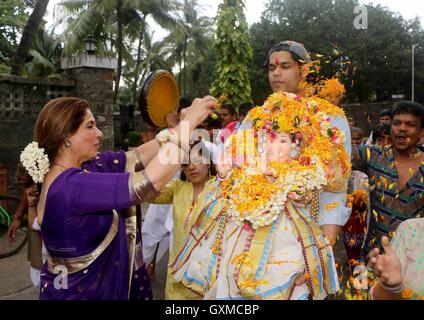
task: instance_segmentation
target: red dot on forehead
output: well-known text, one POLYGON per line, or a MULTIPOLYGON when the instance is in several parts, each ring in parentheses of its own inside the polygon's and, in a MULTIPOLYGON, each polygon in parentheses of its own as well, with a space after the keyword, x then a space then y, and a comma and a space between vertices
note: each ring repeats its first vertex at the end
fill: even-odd
POLYGON ((276 66, 280 65, 280 61, 277 57, 275 60, 275 65, 278 65, 276 66))

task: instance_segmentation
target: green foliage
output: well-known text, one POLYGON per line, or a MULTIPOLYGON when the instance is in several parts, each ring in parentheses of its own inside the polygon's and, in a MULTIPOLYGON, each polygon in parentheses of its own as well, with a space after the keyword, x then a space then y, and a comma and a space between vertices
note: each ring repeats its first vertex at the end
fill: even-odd
POLYGON ((7 65, 9 65, 12 58, 19 43, 19 38, 21 34, 29 15, 25 10, 26 8, 25 3, 21 0, 10 0, 4 1, 0 1, 0 63, 7 65))
POLYGON ((248 31, 248 27, 244 13, 244 0, 225 0, 219 6, 217 18, 217 27, 215 47, 217 52, 216 57, 217 61, 215 70, 216 74, 215 80, 210 90, 212 95, 225 97, 226 102, 230 103, 237 107, 242 103, 251 101, 251 88, 248 73, 248 66, 252 58, 252 50, 248 31))
POLYGON ((325 55, 321 60, 322 75, 326 76, 339 75, 347 90, 347 101, 354 102, 390 100, 392 94, 403 93, 409 99, 411 90, 411 47, 414 42, 422 45, 416 51, 416 92, 418 100, 424 101, 424 68, 424 32, 418 20, 407 21, 400 16, 379 5, 367 5, 368 13, 368 30, 356 30, 353 23, 356 16, 354 9, 360 2, 356 0, 302 0, 269 0, 260 22, 251 27, 250 32, 254 53, 253 63, 249 66, 252 85, 255 89, 254 96, 255 102, 262 103, 270 91, 266 76, 267 71, 263 66, 269 49, 277 43, 286 40, 293 40, 304 44, 311 52, 325 55))
POLYGON ((130 131, 127 136, 129 141, 129 147, 138 147, 141 143, 141 133, 137 131, 130 131))
POLYGON ((173 52, 168 59, 179 66, 178 80, 182 96, 193 95, 194 92, 199 90, 202 85, 198 84, 199 75, 205 72, 203 65, 205 61, 205 57, 209 52, 213 42, 213 38, 212 19, 202 16, 198 14, 200 7, 197 0, 184 0, 177 16, 177 22, 165 40, 169 44, 169 48, 173 52))
POLYGON ((31 61, 25 64, 24 73, 25 76, 31 77, 54 78, 59 79, 63 77, 60 67, 60 61, 62 50, 59 37, 55 35, 54 30, 47 32, 42 28, 37 31, 32 48, 28 54, 32 57, 31 61))

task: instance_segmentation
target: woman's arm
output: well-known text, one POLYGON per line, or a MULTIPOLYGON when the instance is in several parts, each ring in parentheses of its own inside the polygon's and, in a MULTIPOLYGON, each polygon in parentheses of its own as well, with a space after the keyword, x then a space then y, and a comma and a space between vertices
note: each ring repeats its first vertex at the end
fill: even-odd
POLYGON ((37 207, 39 196, 39 194, 36 186, 34 185, 25 190, 25 194, 23 195, 27 198, 28 212, 28 227, 30 230, 34 230, 33 227, 34 220, 37 218, 37 207))
POLYGON ((216 107, 216 99, 212 97, 208 96, 202 99, 195 99, 191 107, 184 109, 181 113, 181 121, 178 126, 165 132, 160 133, 156 139, 160 147, 159 153, 150 161, 145 170, 131 174, 130 181, 130 195, 133 204, 145 202, 150 200, 158 196, 158 192, 175 176, 184 160, 188 160, 191 135, 195 128, 203 122, 216 107))
POLYGON ((26 194, 24 193, 21 198, 18 207, 14 213, 12 222, 8 229, 8 238, 10 242, 13 242, 15 239, 17 229, 19 228, 21 224, 25 214, 27 211, 27 201, 26 194))
POLYGON ((126 152, 127 163, 126 170, 128 172, 138 172, 144 170, 146 167, 158 153, 160 149, 160 146, 156 139, 140 146, 133 150, 126 152))
POLYGON ((370 260, 369 266, 374 270, 379 278, 378 282, 371 290, 371 298, 377 300, 396 300, 401 299, 404 288, 403 281, 402 265, 400 260, 391 246, 387 237, 383 237, 381 242, 385 253, 380 254, 378 247, 369 254, 370 260))

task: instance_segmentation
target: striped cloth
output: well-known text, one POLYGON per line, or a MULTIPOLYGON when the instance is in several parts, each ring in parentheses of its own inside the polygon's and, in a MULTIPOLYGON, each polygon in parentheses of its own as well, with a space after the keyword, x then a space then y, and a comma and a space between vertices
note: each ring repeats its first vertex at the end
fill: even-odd
POLYGON ((355 170, 359 170, 367 174, 369 178, 370 188, 370 192, 371 212, 366 239, 361 255, 363 259, 369 252, 373 248, 380 244, 381 236, 387 236, 392 237, 400 224, 408 219, 424 217, 424 164, 422 163, 418 170, 414 172, 411 178, 403 188, 399 190, 399 178, 395 163, 392 146, 382 148, 362 146, 353 150, 352 155, 352 162, 355 170))

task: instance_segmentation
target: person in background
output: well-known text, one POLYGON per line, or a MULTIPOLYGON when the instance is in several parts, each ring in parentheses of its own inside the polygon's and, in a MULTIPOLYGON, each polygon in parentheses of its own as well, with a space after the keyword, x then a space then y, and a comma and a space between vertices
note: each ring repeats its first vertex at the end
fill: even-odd
POLYGON ((381 112, 379 116, 379 121, 381 125, 389 125, 390 127, 393 118, 392 117, 392 111, 386 109, 381 112))
POLYGON ((399 103, 393 112, 393 120, 391 128, 391 137, 393 144, 384 148, 360 146, 359 148, 353 148, 352 162, 355 167, 368 175, 370 184, 370 195, 371 211, 367 235, 361 255, 361 260, 365 260, 366 256, 375 247, 379 247, 382 235, 391 238, 400 224, 408 219, 424 217, 424 154, 417 148, 424 125, 424 109, 420 104, 408 101, 399 103))
POLYGON ((28 243, 28 259, 30 262, 30 277, 34 286, 39 286, 40 282, 40 274, 42 265, 45 261, 45 255, 43 256, 43 248, 41 237, 40 230, 34 230, 33 224, 37 214, 36 210, 39 194, 38 190, 32 179, 23 166, 19 163, 16 174, 18 184, 24 191, 21 196, 21 200, 13 217, 13 221, 8 230, 8 236, 10 243, 15 240, 16 233, 23 221, 25 215, 28 215, 29 242, 28 243))
POLYGON ((177 112, 171 112, 167 114, 166 119, 167 124, 168 128, 175 128, 179 123, 181 119, 181 111, 189 107, 190 107, 193 101, 189 98, 184 96, 180 98, 179 102, 179 106, 177 112))
POLYGON ((424 263, 424 218, 406 220, 398 228, 390 244, 388 237, 383 237, 382 242, 383 250, 375 249, 370 253, 370 260, 369 265, 376 273, 379 278, 377 282, 370 291, 371 300, 397 300, 402 299, 424 300, 424 271, 423 267, 424 263))
POLYGON ((239 116, 238 121, 240 125, 244 120, 249 111, 254 107, 253 103, 251 102, 247 102, 242 104, 239 106, 239 116))
POLYGON ((378 126, 372 131, 372 144, 377 146, 381 148, 387 145, 391 145, 392 143, 391 137, 390 134, 391 129, 390 125, 386 124, 382 124, 378 126))
POLYGON ((221 122, 221 127, 224 128, 225 128, 230 124, 234 122, 237 122, 237 112, 234 106, 230 104, 225 104, 223 105, 222 105, 220 110, 221 122))
POLYGON ((159 133, 159 129, 156 128, 151 125, 147 124, 148 123, 143 123, 140 133, 141 135, 141 143, 147 143, 155 139, 156 135, 159 133))
MULTIPOLYGON (((172 224, 167 223, 168 221, 172 221, 172 216, 173 214, 171 205, 158 205, 145 202, 140 205, 141 215, 141 231, 142 239, 143 257, 150 280, 152 283, 153 292, 155 299, 159 299, 163 298, 164 285, 162 286, 161 279, 155 278, 156 268, 158 264, 167 253, 170 248, 170 238, 172 238, 172 224), (154 292, 158 287, 160 288, 159 292, 154 292)), ((159 130, 150 125, 144 124, 141 134, 143 144, 154 140, 159 130)))
MULTIPOLYGON (((204 188, 216 182, 216 171, 215 167, 211 162, 212 154, 203 154, 204 148, 196 148, 203 142, 197 141, 191 145, 189 164, 183 164, 180 179, 172 181, 162 190, 157 198, 149 201, 149 203, 166 205, 165 204, 173 205, 173 231, 171 241, 171 247, 169 261, 173 260, 180 249, 184 240, 198 217, 196 214, 200 212, 199 208, 203 205, 205 197, 204 188)), ((168 268, 168 272, 166 284, 166 290, 165 294, 166 300, 196 300, 201 299, 201 297, 183 286, 183 285, 175 280, 168 268)))
POLYGON ((424 129, 421 134, 421 137, 418 145, 418 149, 422 152, 424 152, 424 129))
POLYGON ((363 132, 360 128, 354 127, 351 128, 351 133, 352 145, 354 145, 358 146, 362 144, 363 136, 363 132))
MULTIPOLYGON (((390 127, 393 118, 392 115, 392 111, 386 109, 381 112, 379 116, 379 125, 385 125, 390 127)), ((375 142, 374 134, 374 130, 373 130, 370 135, 366 143, 367 146, 371 146, 376 143, 375 142)))
POLYGON ((226 104, 222 105, 220 110, 221 122, 221 126, 223 130, 220 135, 220 138, 221 142, 225 142, 225 141, 229 136, 235 132, 238 122, 237 118, 238 120, 237 112, 234 106, 230 104, 226 104))

